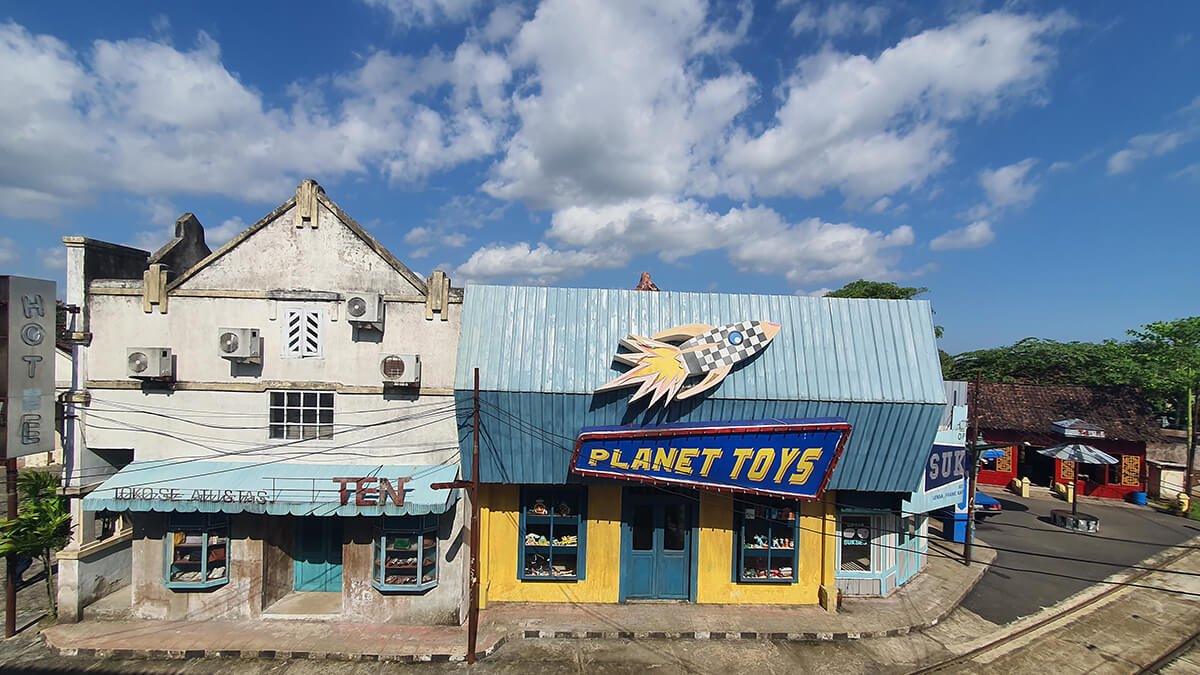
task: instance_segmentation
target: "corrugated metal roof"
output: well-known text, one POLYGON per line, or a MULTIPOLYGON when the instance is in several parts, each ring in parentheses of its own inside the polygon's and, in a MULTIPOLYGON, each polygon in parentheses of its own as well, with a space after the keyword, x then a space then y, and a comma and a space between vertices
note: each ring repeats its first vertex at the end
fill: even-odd
POLYGON ((944 405, 945 399, 930 307, 926 301, 864 300, 786 296, 501 286, 468 286, 465 294, 456 383, 458 389, 471 389, 472 367, 481 366, 481 389, 493 391, 589 394, 616 375, 612 357, 626 334, 649 335, 673 326, 690 323, 725 324, 743 320, 773 321, 783 326, 772 344, 755 359, 745 362, 705 398, 810 401, 899 402, 944 405))
MULTIPOLYGON (((570 462, 578 432, 585 426, 631 426, 662 423, 840 417, 851 423, 853 431, 829 484, 828 489, 891 492, 911 492, 919 487, 923 470, 943 408, 942 404, 907 404, 854 402, 780 401, 714 399, 698 402, 686 401, 650 415, 631 413, 622 397, 605 397, 577 394, 481 391, 480 422, 481 481, 495 483, 562 483, 568 480, 570 462)), ((458 409, 464 412, 460 424, 463 476, 471 476, 471 392, 457 391, 458 409)))
MULTIPOLYGON (((271 462, 259 463, 211 461, 182 462, 177 459, 134 461, 84 497, 84 510, 186 512, 264 513, 274 515, 356 516, 381 516, 419 515, 446 512, 457 499, 458 489, 433 489, 431 484, 454 481, 459 467, 452 465, 429 465, 425 466, 313 464, 297 462, 271 462), (335 478, 364 476, 388 479, 395 486, 397 479, 405 478, 403 505, 398 507, 380 494, 377 505, 356 506, 354 498, 346 505, 341 504, 340 485, 335 478)), ((380 488, 379 482, 366 487, 380 488)))
MULTIPOLYGON (((560 483, 567 480, 571 452, 580 427, 781 418, 843 417, 854 426, 850 441, 831 479, 830 489, 893 492, 915 491, 946 400, 929 304, 923 301, 858 300, 784 296, 527 287, 469 286, 466 290, 456 379, 460 409, 469 410, 473 367, 480 367, 482 410, 481 479, 487 482, 560 483), (743 320, 772 321, 783 326, 771 345, 758 356, 739 365, 714 391, 646 413, 644 405, 626 403, 632 389, 594 394, 594 390, 621 372, 612 359, 621 339, 630 333, 649 335, 676 325, 695 323, 720 325, 743 320)), ((464 475, 470 475, 470 424, 461 425, 464 475)))

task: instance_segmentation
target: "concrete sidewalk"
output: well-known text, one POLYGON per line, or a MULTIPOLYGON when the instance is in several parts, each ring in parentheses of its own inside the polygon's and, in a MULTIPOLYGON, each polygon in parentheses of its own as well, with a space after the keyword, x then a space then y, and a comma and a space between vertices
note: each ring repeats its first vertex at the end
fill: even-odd
POLYGON ((926 568, 920 575, 887 598, 845 598, 840 611, 831 615, 818 606, 746 605, 723 605, 672 603, 580 604, 554 603, 495 603, 482 612, 482 624, 519 638, 624 639, 723 639, 817 641, 885 637, 905 634, 933 626, 954 610, 979 580, 996 554, 990 549, 975 548, 976 564, 968 567, 961 562, 962 547, 958 544, 931 539, 926 568))
MULTIPOLYGON (((935 625, 955 608, 983 574, 994 552, 977 548, 978 563, 969 567, 959 561, 961 546, 933 540, 925 571, 890 597, 881 599, 846 599, 839 613, 831 615, 817 606, 650 604, 597 605, 497 603, 482 612, 477 658, 489 656, 509 638, 589 638, 822 641, 901 635, 935 625)), ((60 655, 76 656, 173 658, 177 659, 207 657, 415 662, 446 662, 466 659, 466 627, 264 620, 248 621, 207 621, 93 620, 49 627, 42 634, 49 648, 60 655)))

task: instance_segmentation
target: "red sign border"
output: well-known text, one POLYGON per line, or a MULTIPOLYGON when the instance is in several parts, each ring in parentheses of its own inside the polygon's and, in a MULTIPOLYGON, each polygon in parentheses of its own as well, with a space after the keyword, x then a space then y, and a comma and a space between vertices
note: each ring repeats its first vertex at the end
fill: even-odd
POLYGON ((784 424, 772 422, 744 425, 721 425, 667 428, 637 429, 619 429, 596 431, 585 431, 578 436, 569 468, 571 472, 588 477, 611 478, 631 482, 650 484, 676 484, 702 488, 717 492, 743 493, 813 502, 822 501, 830 480, 852 432, 851 424, 845 421, 784 424), (836 447, 834 456, 817 491, 811 496, 802 496, 791 493, 716 485, 693 480, 635 476, 619 473, 589 469, 578 469, 577 464, 584 441, 600 438, 648 438, 681 437, 703 435, 726 435, 751 432, 785 432, 789 431, 842 431, 842 435, 836 447))

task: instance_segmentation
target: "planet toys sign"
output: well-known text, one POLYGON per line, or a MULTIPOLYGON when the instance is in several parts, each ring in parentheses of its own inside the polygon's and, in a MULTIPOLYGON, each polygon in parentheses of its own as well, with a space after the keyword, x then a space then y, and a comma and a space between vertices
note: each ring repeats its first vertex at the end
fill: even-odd
POLYGON ((774 495, 800 499, 817 499, 821 497, 851 431, 850 424, 839 418, 808 420, 778 420, 711 425, 677 424, 634 429, 615 427, 582 429, 572 462, 572 471, 580 475, 614 478, 652 483, 679 484, 731 491, 774 495))

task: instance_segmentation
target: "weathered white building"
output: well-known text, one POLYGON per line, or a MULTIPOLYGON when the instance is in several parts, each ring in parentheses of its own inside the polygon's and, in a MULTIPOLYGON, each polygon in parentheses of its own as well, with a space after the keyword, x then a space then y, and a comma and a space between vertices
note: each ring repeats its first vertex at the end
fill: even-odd
POLYGON ((464 613, 468 552, 460 491, 442 485, 458 477, 458 433, 453 393, 461 294, 440 271, 422 280, 329 199, 314 181, 305 180, 291 198, 215 252, 208 249, 200 223, 189 213, 178 220, 175 238, 155 254, 81 238, 68 238, 68 302, 82 307, 73 326, 76 390, 69 395, 65 484, 75 503, 76 538, 60 558, 62 615, 70 620, 92 599, 125 586, 135 617, 174 619, 301 616, 360 622, 459 623, 464 613))

